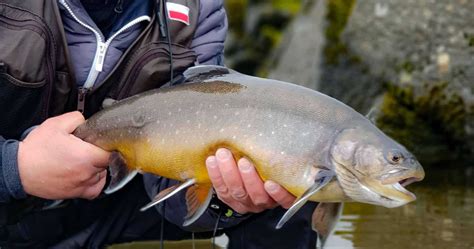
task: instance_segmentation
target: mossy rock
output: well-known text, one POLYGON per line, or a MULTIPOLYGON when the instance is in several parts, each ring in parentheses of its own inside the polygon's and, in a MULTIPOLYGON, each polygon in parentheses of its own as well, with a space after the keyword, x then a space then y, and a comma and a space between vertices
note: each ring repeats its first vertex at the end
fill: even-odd
POLYGON ((420 160, 424 166, 433 165, 446 165, 446 162, 459 161, 456 165, 474 166, 474 70, 472 59, 474 52, 473 39, 474 29, 472 25, 474 17, 467 9, 474 9, 474 1, 441 1, 431 2, 426 0, 416 1, 385 1, 369 0, 359 1, 327 0, 328 12, 326 19, 326 45, 324 52, 320 90, 350 105, 360 112, 365 113, 374 107, 377 111, 377 125, 388 134, 409 148, 420 160))

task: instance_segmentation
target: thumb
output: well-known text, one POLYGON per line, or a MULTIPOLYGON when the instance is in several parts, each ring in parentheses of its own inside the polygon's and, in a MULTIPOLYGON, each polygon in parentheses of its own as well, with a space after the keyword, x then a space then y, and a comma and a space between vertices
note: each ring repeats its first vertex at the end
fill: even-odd
POLYGON ((70 112, 51 118, 51 121, 55 123, 60 129, 68 133, 72 133, 78 126, 85 122, 85 118, 84 117, 80 112, 76 111, 72 112, 70 112))

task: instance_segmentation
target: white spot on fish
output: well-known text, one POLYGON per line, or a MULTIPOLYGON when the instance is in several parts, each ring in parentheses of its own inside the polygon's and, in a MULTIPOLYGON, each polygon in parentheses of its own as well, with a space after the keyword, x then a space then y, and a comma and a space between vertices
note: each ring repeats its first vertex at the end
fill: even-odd
POLYGON ((281 151, 280 153, 281 155, 285 155, 285 151, 281 151))
POLYGON ((176 130, 175 133, 177 135, 181 132, 178 130, 176 130))
POLYGON ((272 131, 271 134, 274 135, 275 133, 275 131, 272 131))
POLYGON ((213 105, 211 104, 209 104, 209 108, 212 108, 213 105))
POLYGON ((157 119, 156 124, 160 124, 160 120, 158 120, 157 119))
POLYGON ((181 112, 181 108, 178 108, 178 112, 181 112))
POLYGON ((168 112, 168 115, 171 116, 172 114, 172 112, 168 112))
POLYGON ((201 123, 198 123, 198 128, 201 128, 201 123))
POLYGON ((251 126, 251 124, 248 124, 247 127, 250 128, 251 126))
POLYGON ((217 119, 217 116, 215 115, 212 117, 215 119, 217 119))
POLYGON ((196 111, 195 114, 197 115, 201 112, 198 111, 196 111))
POLYGON ((236 138, 235 134, 233 137, 232 135, 232 139, 236 139, 236 138))
POLYGON ((272 114, 269 114, 268 117, 271 118, 272 118, 272 114))
POLYGON ((263 136, 263 134, 261 133, 259 133, 259 136, 263 136))
POLYGON ((237 116, 240 114, 239 112, 235 112, 234 115, 237 116))
POLYGON ((146 119, 151 120, 151 116, 150 116, 146 119))
POLYGON ((141 131, 138 133, 141 135, 144 133, 141 131))
POLYGON ((227 107, 230 105, 227 103, 224 105, 227 107))
POLYGON ((223 133, 224 132, 224 128, 222 128, 218 131, 221 133, 223 133))
POLYGON ((191 120, 186 120, 186 124, 187 122, 189 125, 190 121, 191 120))

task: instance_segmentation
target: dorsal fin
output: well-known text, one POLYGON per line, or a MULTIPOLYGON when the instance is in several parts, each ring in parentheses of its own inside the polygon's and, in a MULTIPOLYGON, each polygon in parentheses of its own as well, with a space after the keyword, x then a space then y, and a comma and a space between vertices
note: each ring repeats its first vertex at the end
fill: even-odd
POLYGON ((183 74, 185 78, 185 82, 189 83, 192 82, 199 82, 211 79, 214 77, 220 76, 232 73, 236 73, 236 72, 228 68, 222 66, 204 65, 198 65, 200 66, 195 66, 187 69, 183 74))

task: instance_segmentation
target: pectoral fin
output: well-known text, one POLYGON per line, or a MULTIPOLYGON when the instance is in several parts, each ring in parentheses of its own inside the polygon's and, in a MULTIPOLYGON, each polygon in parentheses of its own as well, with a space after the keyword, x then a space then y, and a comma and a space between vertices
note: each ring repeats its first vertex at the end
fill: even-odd
POLYGON ((129 169, 125 160, 122 155, 118 152, 113 152, 110 157, 109 164, 109 169, 111 180, 106 190, 104 190, 104 193, 109 194, 113 193, 120 189, 133 179, 139 171, 129 169))
POLYGON ((204 213, 208 206, 211 200, 212 196, 212 189, 210 185, 194 185, 187 190, 186 195, 186 201, 188 213, 182 226, 187 226, 193 223, 204 213))
POLYGON ((319 248, 323 248, 327 239, 331 234, 341 215, 343 207, 343 203, 319 203, 312 215, 312 228, 317 232, 318 236, 318 240, 319 248))
POLYGON ((154 197, 152 201, 140 209, 140 211, 145 211, 150 208, 164 201, 177 193, 182 190, 194 184, 197 181, 194 179, 188 179, 188 180, 184 182, 170 187, 160 192, 154 197))
POLYGON ((277 229, 281 228, 301 207, 305 204, 312 195, 318 191, 323 187, 329 183, 333 176, 334 175, 326 174, 322 174, 322 176, 316 178, 316 179, 313 185, 303 193, 303 195, 297 198, 293 204, 287 211, 280 220, 277 225, 276 228, 277 229))

